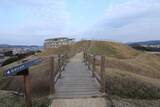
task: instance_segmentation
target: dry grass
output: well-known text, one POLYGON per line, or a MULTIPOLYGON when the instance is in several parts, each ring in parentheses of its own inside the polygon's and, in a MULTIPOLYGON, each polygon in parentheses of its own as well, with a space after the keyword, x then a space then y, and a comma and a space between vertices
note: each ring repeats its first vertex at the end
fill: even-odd
POLYGON ((91 44, 91 52, 97 55, 106 55, 108 57, 112 57, 116 58, 121 59, 131 58, 138 55, 139 54, 141 53, 137 51, 128 46, 126 46, 120 43, 109 42, 101 41, 92 41, 91 44))
POLYGON ((103 41, 92 41, 92 47, 90 51, 95 54, 98 55, 105 55, 106 57, 106 85, 107 93, 111 94, 112 95, 116 95, 127 98, 149 99, 160 99, 160 57, 158 56, 145 53, 138 51, 135 50, 130 47, 124 45, 120 43, 107 42, 103 41))
POLYGON ((129 99, 121 98, 116 96, 112 96, 114 97, 111 97, 114 105, 116 107, 160 107, 160 100, 145 100, 133 99, 129 99))
MULTIPOLYGON (((0 107, 26 107, 25 104, 24 98, 22 96, 18 96, 9 91, 4 91, 0 90, 0 107)), ((32 99, 33 107, 48 107, 49 105, 49 99, 48 101, 47 97, 42 97, 40 98, 34 98, 32 99)))
POLYGON ((106 85, 107 93, 111 94, 112 95, 116 95, 127 98, 145 99, 160 99, 160 84, 159 79, 155 79, 144 76, 143 76, 129 72, 122 71, 115 69, 108 69, 108 71, 106 73, 106 85))

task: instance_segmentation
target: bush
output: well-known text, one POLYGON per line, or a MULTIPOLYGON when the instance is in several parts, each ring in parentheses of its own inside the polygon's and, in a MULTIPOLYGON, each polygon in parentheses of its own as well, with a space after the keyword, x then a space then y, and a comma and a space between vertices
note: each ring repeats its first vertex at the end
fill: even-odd
POLYGON ((13 56, 13 55, 12 51, 8 51, 4 53, 4 56, 13 56))
POLYGON ((20 59, 16 56, 14 56, 6 60, 2 63, 2 66, 4 66, 12 63, 19 60, 20 59))

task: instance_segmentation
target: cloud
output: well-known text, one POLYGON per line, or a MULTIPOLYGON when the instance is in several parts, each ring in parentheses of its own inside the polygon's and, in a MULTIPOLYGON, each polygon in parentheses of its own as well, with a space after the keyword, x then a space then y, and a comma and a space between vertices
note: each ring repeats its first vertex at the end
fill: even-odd
POLYGON ((104 39, 108 39, 125 42, 130 41, 139 41, 153 39, 160 39, 160 30, 157 29, 160 27, 160 1, 154 0, 147 0, 149 1, 143 0, 124 0, 126 1, 116 4, 110 4, 110 5, 106 10, 104 17, 92 28, 88 31, 86 33, 87 35, 91 33, 90 39, 91 38, 104 39))
MULTIPOLYGON (((5 40, 9 39, 8 40, 12 39, 18 42, 20 41, 24 41, 28 40, 32 41, 33 44, 42 44, 44 39, 58 35, 58 36, 64 33, 65 31, 65 27, 67 27, 68 23, 68 13, 66 10, 66 4, 67 6, 66 0, 13 0, 2 0, 1 2, 4 8, 3 10, 5 10, 9 9, 10 10, 8 11, 13 13, 15 18, 14 18, 11 16, 10 20, 12 20, 12 22, 17 22, 11 29, 13 30, 8 33, 1 30, 0 29, 0 33, 4 35, 6 39, 5 40), (36 41, 32 38, 36 38, 37 39, 36 41), (11 6, 12 8, 8 7, 11 6), (17 16, 19 16, 19 17, 15 17, 17 16)), ((0 40, 4 40, 4 39, 5 38, 0 37, 0 40)), ((6 21, 5 19, 5 23, 8 23, 7 19, 6 21)), ((10 28, 9 26, 6 27, 10 28)))

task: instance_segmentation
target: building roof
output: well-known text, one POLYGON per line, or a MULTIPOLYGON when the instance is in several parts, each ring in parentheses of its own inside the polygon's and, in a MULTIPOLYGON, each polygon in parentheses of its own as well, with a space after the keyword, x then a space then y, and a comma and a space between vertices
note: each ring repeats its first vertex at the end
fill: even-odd
POLYGON ((47 41, 52 40, 56 41, 60 39, 65 39, 69 40, 69 38, 64 37, 60 37, 58 38, 53 38, 44 40, 47 41))

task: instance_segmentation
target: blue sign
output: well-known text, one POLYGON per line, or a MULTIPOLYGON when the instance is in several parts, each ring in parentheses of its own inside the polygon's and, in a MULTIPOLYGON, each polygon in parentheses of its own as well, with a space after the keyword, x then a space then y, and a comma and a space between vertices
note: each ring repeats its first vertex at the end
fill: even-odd
POLYGON ((5 59, 3 58, 5 57, 0 55, 0 59, 5 59))
POLYGON ((24 64, 13 67, 8 69, 4 71, 3 76, 12 76, 17 74, 17 73, 22 71, 28 68, 33 65, 37 64, 43 61, 43 59, 39 58, 37 59, 36 59, 32 61, 30 61, 24 64))

